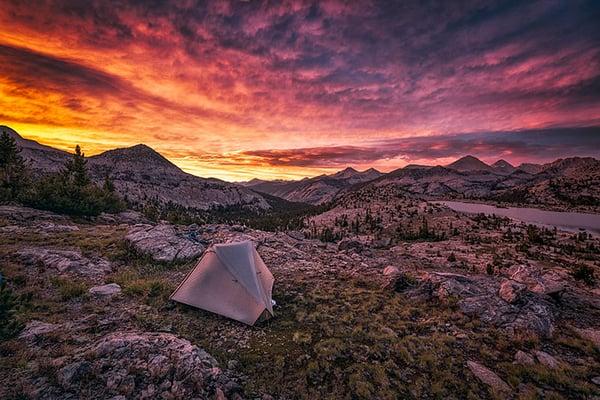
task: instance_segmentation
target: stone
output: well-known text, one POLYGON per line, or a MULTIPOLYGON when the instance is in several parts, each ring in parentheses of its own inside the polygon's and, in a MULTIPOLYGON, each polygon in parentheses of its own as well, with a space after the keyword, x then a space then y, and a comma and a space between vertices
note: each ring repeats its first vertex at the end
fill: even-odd
POLYGON ((486 367, 474 361, 468 361, 467 366, 476 377, 491 388, 493 391, 507 395, 513 392, 509 385, 505 382, 495 373, 486 367))
POLYGON ((392 242, 391 238, 387 237, 389 238, 383 238, 374 240, 370 243, 373 248, 380 249, 386 248, 390 246, 392 242))
POLYGON ((396 275, 400 273, 400 271, 397 267, 393 266, 387 266, 383 271, 383 275, 386 276, 392 276, 396 275))
POLYGON ((215 400, 227 400, 227 399, 222 389, 220 388, 218 388, 216 389, 215 400))
POLYGON ((95 286, 93 287, 88 290, 90 294, 97 296, 111 296, 117 294, 121 292, 121 286, 115 283, 109 283, 111 284, 107 284, 99 286, 95 286))
POLYGON ((77 384, 77 383, 91 372, 91 364, 87 361, 80 361, 67 365, 60 369, 57 375, 57 379, 63 388, 68 389, 77 384))
POLYGON ((350 239, 344 239, 339 242, 338 246, 338 250, 342 251, 347 250, 352 250, 358 252, 362 252, 363 248, 364 247, 362 243, 356 240, 350 239))
POLYGON ((596 376, 591 379, 591 382, 598 386, 600 386, 600 376, 596 376))
POLYGON ((539 362, 543 365, 549 368, 553 369, 558 368, 559 364, 558 360, 549 354, 545 352, 541 351, 534 351, 534 354, 539 362))
POLYGON ((72 361, 63 368, 66 377, 71 376, 66 372, 75 371, 70 381, 76 383, 78 373, 88 370, 95 372, 87 377, 93 387, 106 388, 110 395, 122 395, 128 398, 138 398, 151 399, 164 397, 173 399, 190 398, 214 398, 219 387, 227 398, 235 398, 234 394, 242 388, 231 376, 229 371, 225 372, 218 367, 218 363, 211 355, 184 339, 168 333, 132 332, 111 332, 72 356, 72 361), (89 365, 76 363, 89 362, 89 365))
POLYGON ((183 232, 178 232, 174 225, 163 223, 155 226, 149 225, 137 225, 130 229, 125 239, 137 252, 151 256, 155 261, 171 263, 183 261, 199 257, 205 249, 204 245, 183 232))
POLYGON ((47 323, 38 320, 34 320, 29 322, 19 335, 19 338, 27 340, 33 340, 40 336, 50 333, 58 329, 60 326, 55 324, 47 323))
POLYGON ((506 279, 501 282, 499 291, 498 293, 501 298, 508 303, 513 304, 518 302, 522 300, 523 296, 527 289, 527 286, 521 283, 514 281, 506 279))
POLYGON ((431 272, 421 272, 417 277, 420 289, 411 291, 419 298, 424 293, 428 293, 443 303, 455 302, 464 314, 480 318, 482 322, 502 328, 512 334, 519 332, 530 332, 545 338, 551 337, 554 330, 554 321, 553 308, 547 300, 538 295, 524 296, 519 303, 511 304, 500 298, 500 286, 496 278, 481 275, 467 276, 453 273, 431 272))
POLYGON ((38 247, 31 247, 20 250, 16 253, 16 257, 29 266, 34 266, 41 265, 46 268, 54 270, 62 274, 72 274, 96 277, 103 275, 111 271, 111 264, 106 260, 101 258, 91 259, 83 256, 80 251, 50 249, 38 247))
POLYGON ((520 350, 518 351, 517 351, 514 358, 516 363, 524 365, 531 365, 535 364, 535 361, 533 357, 527 353, 520 350))

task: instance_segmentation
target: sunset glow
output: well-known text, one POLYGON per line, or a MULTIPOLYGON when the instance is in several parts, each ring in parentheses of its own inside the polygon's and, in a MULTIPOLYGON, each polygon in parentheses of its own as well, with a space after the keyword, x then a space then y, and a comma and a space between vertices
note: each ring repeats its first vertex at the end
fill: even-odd
POLYGON ((317 3, 244 1, 222 2, 154 2, 152 7, 133 1, 110 6, 108 2, 30 1, 7 0, 0 6, 0 123, 10 126, 26 137, 66 150, 80 143, 88 155, 145 142, 189 173, 232 180, 259 178, 297 178, 335 171, 349 165, 361 169, 373 167, 386 171, 411 163, 443 163, 469 153, 491 162, 501 157, 513 163, 548 160, 571 155, 599 155, 600 95, 600 8, 597 2, 519 2, 500 5, 477 1, 459 7, 451 2, 441 2, 436 11, 408 3, 326 1, 317 3))

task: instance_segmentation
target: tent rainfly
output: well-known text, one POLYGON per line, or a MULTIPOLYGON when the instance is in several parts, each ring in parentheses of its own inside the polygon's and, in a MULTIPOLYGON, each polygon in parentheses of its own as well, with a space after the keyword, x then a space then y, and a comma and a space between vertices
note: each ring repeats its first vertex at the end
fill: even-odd
POLYGON ((253 326, 259 318, 268 318, 273 315, 272 302, 272 289, 274 281, 273 276, 262 260, 251 241, 239 242, 213 245, 204 254, 197 264, 170 297, 172 300, 219 314, 253 326))

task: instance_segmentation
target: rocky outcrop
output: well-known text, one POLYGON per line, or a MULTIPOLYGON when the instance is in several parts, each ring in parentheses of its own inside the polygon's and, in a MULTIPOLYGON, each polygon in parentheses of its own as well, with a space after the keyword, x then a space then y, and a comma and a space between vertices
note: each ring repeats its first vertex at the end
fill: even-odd
POLYGON ((493 391, 506 396, 510 394, 512 390, 508 384, 500 378, 497 374, 481 364, 474 361, 468 361, 467 364, 468 367, 475 376, 481 381, 490 387, 493 391))
POLYGON ((41 266, 45 268, 54 270, 61 274, 72 274, 90 277, 99 277, 111 271, 111 265, 109 261, 101 258, 91 259, 83 256, 80 251, 62 250, 50 249, 38 247, 32 247, 19 250, 15 256, 30 267, 41 266))
POLYGON ((534 333, 542 337, 551 337, 554 329, 554 320, 552 304, 540 296, 534 293, 525 293, 518 289, 521 295, 517 296, 505 287, 501 290, 501 285, 495 278, 484 276, 467 276, 458 274, 437 272, 425 272, 418 275, 419 286, 415 289, 411 289, 407 294, 421 297, 426 293, 444 303, 451 303, 455 302, 463 313, 479 318, 484 322, 504 329, 511 333, 523 331, 534 333), (510 300, 519 296, 519 301, 511 303, 501 297, 501 292, 510 300))
POLYGON ((41 321, 33 320, 28 323, 22 331, 19 336, 19 338, 29 341, 35 340, 39 337, 43 336, 49 333, 56 331, 60 326, 55 324, 47 323, 41 321))
POLYGON ((164 398, 162 399, 213 398, 219 393, 230 399, 240 398, 240 386, 229 374, 220 369, 216 360, 209 354, 186 340, 167 333, 128 332, 109 334, 66 361, 62 361, 57 374, 58 382, 64 392, 78 396, 82 381, 88 382, 93 390, 102 390, 104 396, 125 396, 125 398, 147 399, 164 398))
POLYGON ((110 283, 112 284, 109 284, 98 286, 93 287, 88 290, 90 294, 100 297, 107 296, 111 296, 117 294, 121 292, 121 286, 115 283, 110 283))
POLYGON ((198 241, 193 233, 187 232, 179 232, 175 226, 168 224, 160 224, 155 226, 149 225, 137 225, 131 228, 125 238, 130 245, 136 252, 151 256, 155 261, 164 262, 176 262, 188 260, 200 256, 206 247, 198 241))
POLYGON ((553 369, 558 368, 559 364, 558 360, 551 355, 545 352, 541 351, 534 351, 535 356, 538 361, 543 365, 549 368, 553 369))
POLYGON ((529 354, 523 351, 520 350, 516 352, 514 359, 515 359, 515 363, 525 365, 531 365, 535 364, 535 361, 533 357, 529 354))
POLYGON ((514 304, 520 301, 523 297, 527 289, 526 285, 513 281, 509 280, 505 280, 501 282, 499 292, 499 297, 508 303, 514 304))

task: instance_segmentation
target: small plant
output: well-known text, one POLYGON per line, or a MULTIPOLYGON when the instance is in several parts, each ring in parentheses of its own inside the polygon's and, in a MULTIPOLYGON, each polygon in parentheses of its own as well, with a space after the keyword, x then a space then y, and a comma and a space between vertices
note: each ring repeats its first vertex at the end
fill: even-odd
POLYGON ((495 269, 493 264, 488 264, 486 268, 486 273, 489 275, 494 275, 495 269))
POLYGON ((456 262, 457 260, 455 255, 453 251, 448 257, 448 259, 447 257, 448 262, 456 262))
POLYGON ((59 278, 53 278, 52 283, 56 286, 62 300, 65 301, 81 297, 86 293, 87 289, 85 285, 81 282, 75 281, 69 279, 59 278))
POLYGON ((575 269, 572 274, 574 279, 582 281, 589 286, 593 286, 596 280, 595 278, 594 269, 584 264, 579 264, 575 269))

